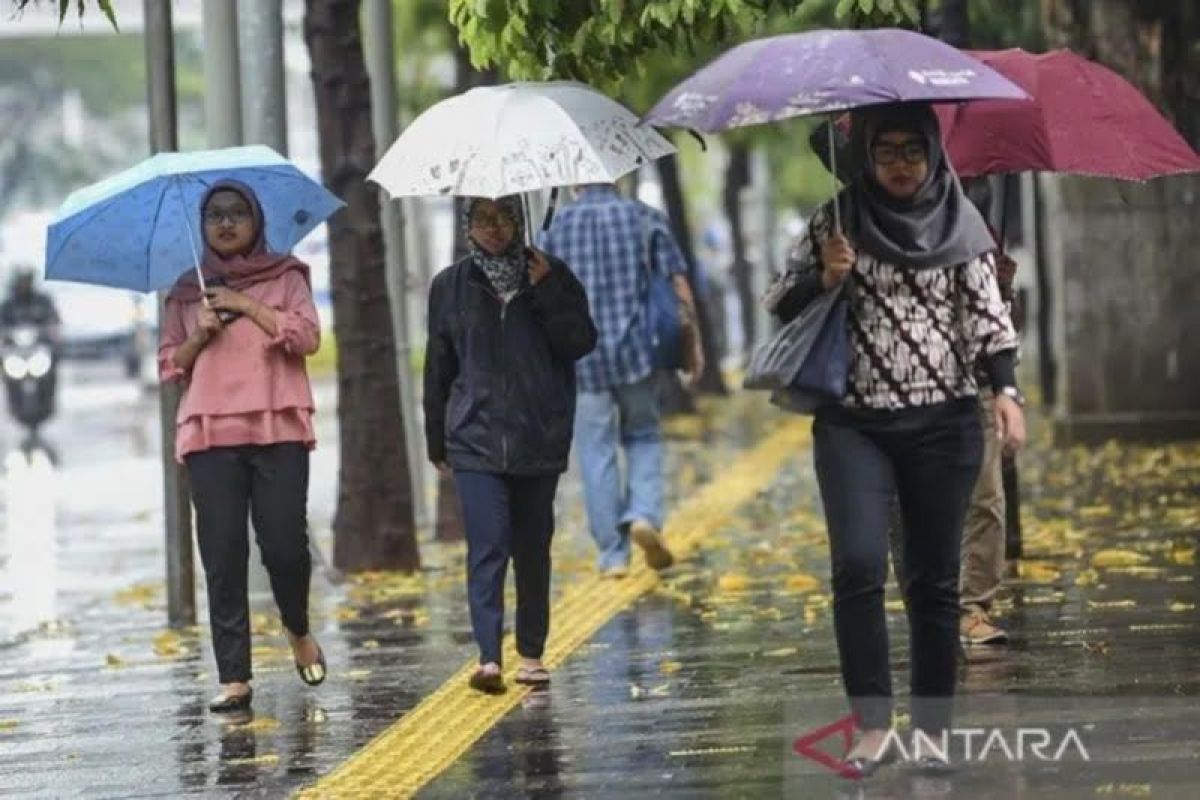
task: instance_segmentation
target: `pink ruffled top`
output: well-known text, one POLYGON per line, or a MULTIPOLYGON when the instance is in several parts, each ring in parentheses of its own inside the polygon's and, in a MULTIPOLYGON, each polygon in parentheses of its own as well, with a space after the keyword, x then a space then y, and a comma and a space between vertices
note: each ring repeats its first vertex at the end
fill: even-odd
POLYGON ((320 326, 309 286, 301 272, 292 269, 278 277, 248 286, 243 293, 276 311, 277 335, 272 337, 248 317, 240 317, 213 337, 187 372, 176 367, 174 355, 195 328, 199 303, 168 299, 161 328, 158 364, 162 382, 182 382, 185 387, 176 422, 176 457, 181 463, 187 454, 220 447, 300 442, 314 448, 316 439, 312 421, 314 403, 304 360, 320 347, 320 326))

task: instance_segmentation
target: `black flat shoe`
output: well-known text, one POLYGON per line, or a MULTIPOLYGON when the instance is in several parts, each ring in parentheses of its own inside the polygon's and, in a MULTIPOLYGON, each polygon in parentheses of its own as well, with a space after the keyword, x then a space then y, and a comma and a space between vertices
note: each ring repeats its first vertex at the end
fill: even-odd
POLYGON ((253 690, 251 689, 244 693, 236 695, 220 695, 212 700, 208 707, 210 712, 221 714, 240 712, 249 710, 252 704, 253 690))
POLYGON ((305 683, 310 686, 317 686, 325 681, 327 674, 327 670, 326 661, 322 650, 318 644, 318 654, 316 662, 308 666, 303 667, 298 664, 295 665, 298 674, 305 683))
POLYGON ((952 764, 948 761, 937 756, 926 755, 920 757, 913 762, 912 767, 916 772, 929 776, 944 776, 953 773, 955 770, 952 764))
POLYGON ((881 768, 892 764, 897 760, 898 755, 895 747, 889 746, 879 758, 871 758, 863 756, 853 758, 846 761, 840 773, 842 777, 857 780, 869 778, 881 768))

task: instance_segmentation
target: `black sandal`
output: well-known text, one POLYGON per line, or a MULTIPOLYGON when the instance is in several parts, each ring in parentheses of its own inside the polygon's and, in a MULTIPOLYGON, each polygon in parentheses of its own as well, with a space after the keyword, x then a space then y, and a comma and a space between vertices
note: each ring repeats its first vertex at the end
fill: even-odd
POLYGON ((318 653, 316 662, 307 666, 303 666, 295 664, 296 671, 304 682, 310 686, 317 686, 325 681, 327 674, 327 669, 325 657, 319 644, 317 645, 318 653))
POLYGON ((253 689, 251 688, 244 693, 235 695, 221 695, 211 701, 208 707, 210 712, 219 714, 240 712, 250 709, 253 696, 253 689))
POLYGON ((548 686, 551 681, 550 673, 546 668, 542 667, 531 668, 521 667, 517 671, 514 681, 519 684, 534 687, 541 687, 548 686))

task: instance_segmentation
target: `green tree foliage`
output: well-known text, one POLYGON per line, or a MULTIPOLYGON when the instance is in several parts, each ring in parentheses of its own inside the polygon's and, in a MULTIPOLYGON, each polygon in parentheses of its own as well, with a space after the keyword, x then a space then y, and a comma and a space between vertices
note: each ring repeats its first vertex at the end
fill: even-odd
MULTIPOLYGON (((661 53, 695 55, 706 46, 728 42, 762 25, 775 14, 793 14, 805 6, 830 5, 834 0, 729 0, 578 0, 568 3, 551 0, 450 0, 449 15, 478 68, 496 64, 513 79, 539 80, 570 77, 609 91, 617 90, 628 75, 644 76, 652 57, 661 53)), ((837 0, 835 10, 838 17, 851 24, 916 24, 920 16, 914 0, 837 0)))
MULTIPOLYGON (((104 15, 115 30, 119 29, 117 19, 113 5, 112 0, 93 0, 94 4, 104 15)), ((52 0, 57 4, 60 22, 64 21, 72 6, 71 0, 52 0)), ((30 5, 41 6, 40 0, 13 0, 18 12, 24 11, 30 5)), ((74 7, 80 19, 84 17, 88 4, 87 0, 75 0, 74 7)))

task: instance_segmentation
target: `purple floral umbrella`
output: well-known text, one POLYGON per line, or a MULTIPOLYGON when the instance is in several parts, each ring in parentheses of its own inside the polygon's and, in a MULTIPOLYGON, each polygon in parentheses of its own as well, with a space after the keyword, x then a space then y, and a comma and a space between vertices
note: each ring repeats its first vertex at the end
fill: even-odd
MULTIPOLYGON (((943 42, 915 32, 899 29, 819 30, 755 40, 736 46, 673 88, 643 117, 643 123, 666 127, 681 127, 708 133, 802 116, 833 112, 891 102, 957 102, 988 99, 1030 100, 1028 93, 986 64, 943 42)), ((834 203, 835 227, 840 230, 838 207, 834 203)))
POLYGON ((759 39, 734 47, 673 88, 642 120, 656 126, 689 128, 709 133, 800 116, 831 112, 884 103, 909 101, 948 102, 985 99, 1030 99, 1021 88, 977 59, 949 45, 919 33, 900 29, 822 30, 759 39))

